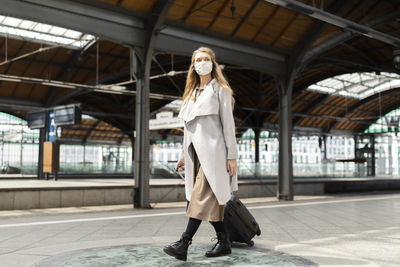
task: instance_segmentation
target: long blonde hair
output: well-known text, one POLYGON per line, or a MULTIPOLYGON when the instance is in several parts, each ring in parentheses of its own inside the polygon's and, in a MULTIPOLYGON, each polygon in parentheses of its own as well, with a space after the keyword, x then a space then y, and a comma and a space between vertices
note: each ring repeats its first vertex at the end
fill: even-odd
POLYGON ((228 82, 224 76, 220 67, 216 61, 216 57, 214 51, 207 47, 201 47, 193 52, 191 60, 191 64, 188 71, 185 88, 184 93, 182 98, 183 102, 181 107, 183 107, 188 101, 192 95, 194 90, 200 85, 200 78, 194 69, 195 59, 196 54, 200 52, 204 52, 210 56, 213 66, 211 74, 212 78, 215 78, 219 85, 225 90, 229 91, 232 95, 232 109, 234 108, 235 100, 233 96, 233 92, 228 82))

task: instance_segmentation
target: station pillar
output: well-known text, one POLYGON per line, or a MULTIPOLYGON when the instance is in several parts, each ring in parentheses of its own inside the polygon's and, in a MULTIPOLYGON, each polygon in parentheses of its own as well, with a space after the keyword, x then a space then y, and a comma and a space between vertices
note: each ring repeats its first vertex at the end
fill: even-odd
POLYGON ((260 148, 259 148, 260 130, 259 128, 254 128, 253 130, 255 134, 255 139, 254 137, 255 143, 255 163, 259 163, 260 148))
POLYGON ((131 63, 131 67, 134 73, 134 77, 136 81, 136 99, 135 122, 134 149, 133 153, 134 155, 134 177, 135 179, 133 203, 135 208, 150 208, 149 197, 150 166, 149 155, 149 135, 150 137, 149 126, 150 113, 149 106, 149 74, 146 78, 144 63, 141 61, 136 53, 132 50, 131 63))
POLYGON ((284 80, 280 80, 278 87, 279 97, 279 164, 278 185, 278 189, 277 196, 279 200, 293 200, 293 175, 292 152, 292 114, 291 109, 292 95, 293 79, 288 79, 284 80))
POLYGON ((173 0, 167 0, 163 1, 157 1, 150 15, 146 18, 145 29, 145 33, 143 41, 143 47, 131 48, 131 75, 136 81, 136 90, 135 137, 135 160, 135 167, 134 208, 151 208, 149 201, 150 161, 149 157, 150 141, 149 121, 150 117, 149 93, 150 89, 150 79, 151 65, 153 58, 153 52, 158 34, 168 14, 169 9, 171 8, 174 2, 173 0))
POLYGON ((37 176, 39 180, 43 180, 45 179, 45 175, 43 171, 43 154, 44 156, 43 149, 44 143, 46 140, 47 129, 45 128, 41 129, 40 128, 39 140, 39 144, 38 163, 38 169, 37 176))

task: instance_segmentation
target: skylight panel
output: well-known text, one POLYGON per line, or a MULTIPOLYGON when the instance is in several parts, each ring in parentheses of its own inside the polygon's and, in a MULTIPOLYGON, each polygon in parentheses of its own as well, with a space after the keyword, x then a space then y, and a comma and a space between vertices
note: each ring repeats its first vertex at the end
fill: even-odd
POLYGON ((44 32, 44 33, 48 33, 52 26, 50 25, 38 23, 34 28, 35 31, 44 32))
POLYGON ((353 74, 349 79, 350 82, 355 83, 359 83, 363 80, 361 80, 361 76, 357 73, 358 74, 353 74))
POLYGON ((340 86, 341 85, 343 84, 339 81, 334 79, 328 79, 330 80, 326 79, 324 83, 321 83, 322 86, 330 87, 331 88, 335 88, 340 86))
POLYGON ((35 25, 35 23, 31 21, 24 20, 24 22, 23 20, 19 26, 20 28, 27 29, 32 29, 35 25))
POLYGON ((342 88, 347 87, 351 85, 351 83, 346 82, 342 80, 338 81, 340 80, 332 79, 332 80, 336 82, 332 83, 333 85, 334 83, 334 86, 330 86, 333 88, 337 90, 344 89, 342 88))
POLYGON ((71 48, 78 49, 83 47, 90 42, 95 39, 95 36, 73 30, 51 25, 10 17, 4 16, 0 16, 0 35, 7 36, 14 38, 48 44, 51 45, 62 45, 71 48))
POLYGON ((399 76, 399 75, 395 73, 390 73, 385 72, 381 73, 382 76, 395 78, 399 76))
POLYGON ((337 90, 328 87, 322 86, 320 86, 316 84, 312 85, 308 88, 308 89, 320 92, 325 93, 331 94, 335 92, 337 90))
POLYGON ((356 84, 358 85, 354 85, 351 89, 350 87, 350 92, 354 93, 358 93, 362 91, 366 91, 364 90, 368 89, 368 87, 360 84, 356 84))
POLYGON ((51 30, 49 32, 50 34, 59 35, 63 35, 68 31, 67 29, 55 26, 53 26, 51 30))
POLYGON ((6 17, 3 21, 2 23, 6 25, 12 26, 17 25, 19 25, 22 21, 22 20, 14 18, 8 17, 6 17))
POLYGON ((324 93, 341 95, 347 97, 362 99, 383 91, 388 90, 395 88, 400 87, 400 75, 393 73, 380 73, 379 75, 375 73, 366 73, 352 73, 340 75, 330 78, 321 81, 308 87, 307 89, 324 93))
POLYGON ((340 91, 339 94, 340 95, 347 97, 355 98, 359 99, 360 98, 358 94, 351 92, 344 91, 340 91))
POLYGON ((373 87, 381 83, 381 80, 379 79, 372 79, 368 81, 365 81, 364 84, 369 87, 373 87))
POLYGON ((71 38, 78 39, 81 37, 82 33, 80 32, 75 31, 71 30, 67 30, 64 35, 67 37, 71 38))

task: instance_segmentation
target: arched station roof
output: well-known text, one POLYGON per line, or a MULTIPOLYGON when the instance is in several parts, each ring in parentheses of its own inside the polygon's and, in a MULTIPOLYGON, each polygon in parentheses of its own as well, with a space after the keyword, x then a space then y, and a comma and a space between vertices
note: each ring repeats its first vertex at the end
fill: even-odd
POLYGON ((121 130, 105 122, 89 116, 84 115, 82 119, 82 123, 78 125, 63 127, 61 137, 65 141, 63 142, 69 141, 75 143, 91 143, 89 142, 98 143, 119 144, 131 142, 129 138, 126 134, 122 133, 121 130))
MULTIPOLYGON (((338 131, 363 132, 378 116, 398 107, 400 103, 400 92, 397 87, 362 99, 351 98, 340 95, 330 95, 305 89, 324 79, 347 73, 372 72, 400 73, 393 65, 393 51, 397 46, 368 37, 368 33, 349 27, 338 27, 314 18, 303 9, 277 5, 274 1, 254 0, 175 0, 157 37, 151 71, 150 110, 153 114, 168 103, 182 96, 186 74, 164 75, 170 71, 186 71, 189 65, 191 51, 202 45, 211 46, 217 53, 217 61, 225 66, 224 71, 235 93, 237 104, 234 111, 238 135, 248 128, 278 129, 278 79, 287 74, 293 61, 298 69, 294 83, 292 106, 294 129, 327 133, 338 131)), ((140 49, 147 17, 153 13, 157 1, 103 0, 71 1, 29 0, 21 1, 3 0, 0 15, 41 22, 92 35, 98 38, 90 41, 81 47, 57 47, 4 64, 0 63, 0 74, 45 79, 87 85, 112 84, 130 80, 130 46, 140 49)), ((135 106, 135 95, 123 95, 101 93, 85 88, 73 89, 36 83, 2 79, 0 83, 0 110, 24 114, 29 110, 71 103, 82 103, 84 112, 116 127, 129 136, 133 134, 135 106)), ((336 0, 290 1, 320 10, 395 38, 400 38, 399 3, 393 0, 346 1, 336 0)), ((49 45, 25 38, 0 36, 0 61, 15 59, 49 45)), ((179 130, 159 130, 161 135, 180 134, 179 130)), ((127 90, 136 90, 133 83, 125 85, 127 90)))

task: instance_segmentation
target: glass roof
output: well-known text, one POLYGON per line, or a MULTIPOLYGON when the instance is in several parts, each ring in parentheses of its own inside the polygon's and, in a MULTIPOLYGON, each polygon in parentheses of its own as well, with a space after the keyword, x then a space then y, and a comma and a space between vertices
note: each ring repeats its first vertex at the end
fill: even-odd
POLYGON ((379 74, 372 72, 364 72, 362 73, 351 73, 335 76, 321 81, 308 87, 307 90, 312 90, 317 92, 354 98, 363 99, 380 92, 398 87, 400 87, 400 74, 382 72, 379 74))
POLYGON ((63 45, 67 47, 76 49, 84 47, 89 42, 95 39, 95 36, 72 30, 51 25, 10 17, 0 15, 0 35, 26 40, 53 45, 63 45))

